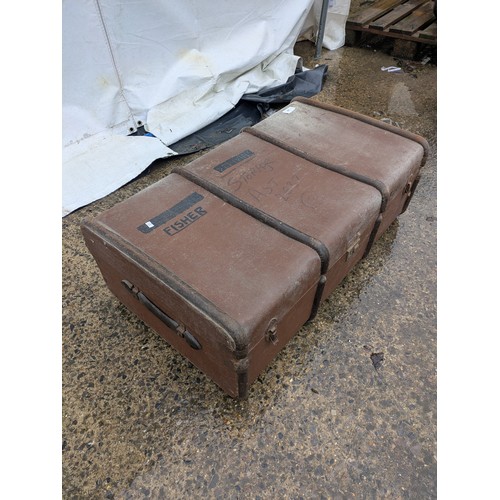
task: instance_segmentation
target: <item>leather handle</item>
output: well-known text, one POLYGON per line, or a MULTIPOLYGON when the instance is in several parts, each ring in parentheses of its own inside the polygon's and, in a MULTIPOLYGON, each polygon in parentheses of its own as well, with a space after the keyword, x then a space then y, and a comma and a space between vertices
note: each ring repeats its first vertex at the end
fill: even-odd
POLYGON ((137 289, 134 285, 127 280, 122 280, 122 283, 139 301, 142 304, 159 319, 168 327, 176 332, 180 337, 184 338, 190 347, 196 350, 201 350, 201 345, 198 341, 185 327, 185 326, 175 320, 165 313, 142 292, 137 289))

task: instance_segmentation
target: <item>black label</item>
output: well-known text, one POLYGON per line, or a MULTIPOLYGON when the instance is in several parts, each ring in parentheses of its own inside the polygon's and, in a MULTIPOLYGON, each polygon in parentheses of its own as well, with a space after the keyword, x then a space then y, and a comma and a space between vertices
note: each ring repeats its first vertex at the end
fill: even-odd
POLYGON ((193 192, 175 205, 140 225, 137 229, 144 233, 149 233, 158 227, 175 218, 199 202, 204 199, 204 196, 196 192, 193 192))
POLYGON ((242 161, 255 155, 251 150, 246 150, 241 153, 235 156, 230 158, 214 167, 213 169, 221 173, 222 173, 238 163, 242 162, 242 161))

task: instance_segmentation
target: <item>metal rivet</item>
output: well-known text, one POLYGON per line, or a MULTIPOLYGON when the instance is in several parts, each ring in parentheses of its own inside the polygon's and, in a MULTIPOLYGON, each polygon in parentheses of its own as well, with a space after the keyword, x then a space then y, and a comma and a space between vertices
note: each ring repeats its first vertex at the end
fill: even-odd
POLYGON ((278 343, 277 328, 278 321, 276 318, 272 318, 267 328, 266 332, 265 337, 268 342, 270 342, 275 345, 278 343))

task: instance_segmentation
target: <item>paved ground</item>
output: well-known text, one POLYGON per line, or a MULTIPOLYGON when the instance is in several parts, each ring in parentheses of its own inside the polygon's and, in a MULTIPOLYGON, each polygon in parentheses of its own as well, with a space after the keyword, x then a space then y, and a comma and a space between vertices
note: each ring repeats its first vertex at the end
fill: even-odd
MULTIPOLYGON (((393 58, 379 49, 345 47, 334 52, 324 51, 319 62, 330 65, 325 88, 316 99, 397 123, 403 128, 427 137, 432 151, 411 205, 374 247, 370 256, 357 266, 320 310, 317 319, 303 328, 253 385, 248 401, 238 402, 226 397, 214 384, 122 306, 109 292, 81 237, 78 224, 86 216, 97 214, 167 175, 173 167, 192 160, 193 156, 157 163, 144 175, 107 197, 63 218, 63 498, 292 498, 436 498, 436 67, 432 62, 404 64, 404 74, 381 72, 381 67, 397 64, 393 58), (384 358, 378 370, 373 365, 372 353, 383 353, 384 358)), ((315 47, 304 41, 296 49, 310 68, 315 47)))

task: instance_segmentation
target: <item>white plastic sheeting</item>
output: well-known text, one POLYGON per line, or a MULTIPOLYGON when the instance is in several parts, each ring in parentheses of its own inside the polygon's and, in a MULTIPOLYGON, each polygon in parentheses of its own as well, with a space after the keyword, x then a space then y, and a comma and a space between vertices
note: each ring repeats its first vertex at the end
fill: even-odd
MULTIPOLYGON (((284 83, 295 71, 298 59, 293 53, 293 47, 298 37, 308 30, 315 34, 314 19, 319 19, 319 10, 312 10, 313 2, 321 7, 321 1, 307 0, 211 0, 152 0, 145 2, 130 0, 63 0, 63 215, 106 195, 135 177, 156 159, 176 154, 168 146, 217 119, 231 109, 243 95, 284 83), (128 135, 142 125, 156 137, 136 137, 128 135)), ((325 35, 331 32, 328 19, 325 35)))

